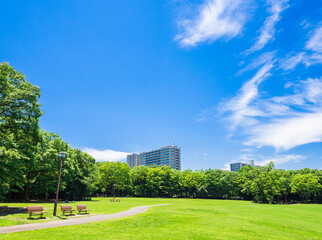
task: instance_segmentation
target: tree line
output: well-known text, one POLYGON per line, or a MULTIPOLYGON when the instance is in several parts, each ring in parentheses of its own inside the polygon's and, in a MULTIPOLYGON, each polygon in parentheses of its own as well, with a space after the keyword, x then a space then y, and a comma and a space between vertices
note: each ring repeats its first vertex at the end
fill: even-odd
POLYGON ((132 169, 125 163, 117 162, 104 162, 98 163, 99 169, 99 177, 97 185, 99 189, 96 193, 110 196, 114 196, 114 190, 117 196, 158 197, 173 197, 196 198, 219 199, 243 199, 252 200, 258 203, 280 203, 303 202, 322 202, 322 171, 309 169, 295 170, 283 170, 275 169, 273 163, 260 167, 245 166, 237 172, 232 172, 216 169, 199 170, 193 171, 189 169, 181 171, 172 170, 169 166, 137 166, 132 169))
POLYGON ((131 169, 126 163, 116 162, 95 162, 94 158, 78 149, 73 149, 56 134, 47 132, 40 129, 39 122, 42 112, 38 101, 40 97, 40 89, 28 82, 23 74, 17 71, 7 63, 0 63, 0 200, 7 200, 54 199, 56 190, 59 165, 58 152, 65 151, 67 156, 63 163, 60 193, 60 198, 71 200, 79 200, 100 195, 113 196, 162 197, 209 198, 224 199, 246 199, 266 203, 313 202, 322 202, 322 171, 309 169, 295 170, 281 170, 275 169, 272 163, 264 167, 257 167, 247 166, 236 172, 231 172, 215 169, 191 171, 193 170, 176 171, 167 166, 155 167, 138 166, 131 169))

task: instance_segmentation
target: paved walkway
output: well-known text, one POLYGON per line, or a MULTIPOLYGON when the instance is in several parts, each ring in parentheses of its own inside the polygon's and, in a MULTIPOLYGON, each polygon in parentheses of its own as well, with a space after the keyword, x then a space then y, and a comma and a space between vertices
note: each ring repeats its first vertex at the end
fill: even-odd
POLYGON ((159 206, 164 205, 169 205, 167 204, 159 204, 157 205, 150 205, 144 206, 134 207, 129 210, 113 214, 95 215, 84 217, 74 218, 70 218, 67 220, 61 220, 51 221, 39 223, 25 224, 5 227, 1 227, 0 230, 0 234, 7 233, 26 231, 42 229, 48 228, 52 228, 64 226, 68 226, 72 225, 89 223, 112 219, 124 217, 131 216, 138 214, 143 213, 147 211, 149 207, 159 206))

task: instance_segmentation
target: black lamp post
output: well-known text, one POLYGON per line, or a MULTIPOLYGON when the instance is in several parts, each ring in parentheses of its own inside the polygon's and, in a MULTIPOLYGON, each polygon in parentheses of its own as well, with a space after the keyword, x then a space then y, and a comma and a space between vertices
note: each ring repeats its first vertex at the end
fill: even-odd
POLYGON ((60 166, 58 180, 57 189, 55 202, 53 216, 56 216, 57 206, 59 192, 60 182, 61 177, 62 163, 64 158, 66 158, 66 153, 64 152, 59 152, 58 157, 59 155, 60 161, 60 166))
POLYGON ((115 188, 116 184, 113 184, 114 188, 114 199, 115 197, 115 188))

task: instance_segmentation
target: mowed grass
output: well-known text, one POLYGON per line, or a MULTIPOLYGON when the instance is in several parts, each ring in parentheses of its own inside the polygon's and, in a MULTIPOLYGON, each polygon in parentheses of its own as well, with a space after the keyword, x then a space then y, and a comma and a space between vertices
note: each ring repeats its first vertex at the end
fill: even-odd
MULTIPOLYGON (((63 227, 0 235, 0 239, 96 239, 302 239, 322 239, 322 205, 316 204, 276 205, 253 204, 248 201, 183 199, 161 199, 131 198, 121 199, 121 203, 110 203, 108 198, 95 198, 94 201, 84 202, 91 209, 93 214, 110 213, 126 210, 135 206, 158 204, 163 203, 172 205, 152 207, 147 212, 135 216, 93 223, 63 227)), ((9 219, 13 216, 9 216, 4 219, 9 219)))
MULTIPOLYGON (((148 205, 155 202, 155 205, 163 201, 161 200, 156 200, 145 198, 121 198, 121 203, 116 203, 110 202, 110 198, 94 198, 90 201, 80 201, 73 203, 71 202, 67 203, 63 202, 59 202, 57 206, 57 217, 53 217, 53 213, 54 203, 43 202, 33 203, 0 203, 0 227, 15 225, 33 223, 38 222, 42 222, 50 220, 56 220, 67 219, 72 216, 64 216, 60 210, 60 205, 71 205, 74 210, 76 210, 78 204, 85 204, 89 210, 90 209, 89 213, 93 215, 100 214, 107 214, 119 212, 124 211, 137 206, 148 205), (5 212, 1 210, 1 206, 15 207, 26 208, 26 206, 35 206, 39 205, 43 206, 45 212, 49 212, 42 215, 47 219, 39 219, 40 215, 33 215, 31 220, 29 218, 29 214, 25 213, 13 214, 5 214, 5 212)), ((77 216, 78 210, 73 213, 77 216)))

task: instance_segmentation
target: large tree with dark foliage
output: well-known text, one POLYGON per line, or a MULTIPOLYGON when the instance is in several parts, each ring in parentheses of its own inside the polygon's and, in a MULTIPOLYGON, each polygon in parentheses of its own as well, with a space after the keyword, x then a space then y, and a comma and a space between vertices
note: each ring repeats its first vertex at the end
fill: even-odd
POLYGON ((44 199, 53 198, 55 195, 59 165, 58 151, 67 151, 67 157, 64 162, 61 185, 61 197, 73 199, 81 199, 90 196, 96 188, 97 167, 93 158, 87 154, 76 149, 72 149, 68 144, 60 139, 58 135, 40 130, 39 123, 39 118, 42 114, 38 101, 40 96, 40 88, 28 82, 23 74, 17 71, 7 63, 0 63, 0 200, 6 198, 24 199, 39 198, 44 199))

